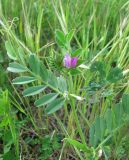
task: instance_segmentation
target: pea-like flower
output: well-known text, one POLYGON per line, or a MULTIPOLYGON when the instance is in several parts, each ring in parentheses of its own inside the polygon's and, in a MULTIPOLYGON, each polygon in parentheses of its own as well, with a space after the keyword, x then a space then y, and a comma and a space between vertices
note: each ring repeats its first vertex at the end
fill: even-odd
POLYGON ((68 54, 67 53, 64 57, 63 62, 65 67, 68 68, 75 68, 77 64, 78 58, 79 57, 72 57, 68 54))

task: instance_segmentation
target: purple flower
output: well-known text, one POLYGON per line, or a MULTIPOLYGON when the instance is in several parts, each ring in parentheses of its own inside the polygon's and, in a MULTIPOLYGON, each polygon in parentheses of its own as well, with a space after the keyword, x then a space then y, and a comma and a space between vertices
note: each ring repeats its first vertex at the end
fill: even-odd
POLYGON ((77 57, 72 57, 68 54, 67 53, 64 57, 63 62, 64 62, 64 66, 67 68, 72 68, 76 67, 78 59, 77 57))

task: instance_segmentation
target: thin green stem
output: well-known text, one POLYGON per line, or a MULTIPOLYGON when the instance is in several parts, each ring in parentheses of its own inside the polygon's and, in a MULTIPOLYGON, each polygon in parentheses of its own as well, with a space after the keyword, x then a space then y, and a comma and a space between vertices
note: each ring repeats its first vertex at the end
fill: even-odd
POLYGON ((88 153, 89 151, 89 149, 86 142, 85 137, 82 131, 82 130, 78 117, 75 107, 75 103, 73 102, 75 102, 72 98, 71 101, 71 106, 74 116, 77 127, 79 134, 83 144, 85 144, 85 146, 88 153))

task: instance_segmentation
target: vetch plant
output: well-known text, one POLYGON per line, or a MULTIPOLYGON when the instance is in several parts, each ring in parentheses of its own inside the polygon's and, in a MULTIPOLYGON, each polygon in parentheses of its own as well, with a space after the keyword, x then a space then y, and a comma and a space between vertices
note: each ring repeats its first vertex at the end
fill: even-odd
MULTIPOLYGON (((36 107, 41 108, 41 107, 45 108, 44 110, 48 115, 53 114, 57 111, 64 108, 65 112, 69 112, 67 106, 69 105, 71 110, 70 114, 74 116, 75 121, 77 128, 77 134, 79 134, 79 140, 75 140, 75 139, 69 136, 65 138, 65 143, 69 142, 69 144, 73 145, 75 149, 77 149, 78 156, 81 157, 81 153, 78 153, 83 151, 85 158, 90 158, 92 159, 97 158, 101 155, 97 153, 100 149, 104 154, 105 152, 104 148, 105 143, 120 129, 118 128, 112 128, 114 129, 112 133, 106 131, 106 127, 110 126, 103 116, 103 118, 98 117, 93 124, 89 122, 89 120, 84 117, 84 118, 89 126, 89 131, 90 139, 88 144, 86 136, 82 129, 81 120, 78 114, 78 109, 76 106, 82 107, 84 102, 87 106, 86 101, 84 94, 87 90, 81 93, 80 88, 84 86, 78 87, 76 79, 75 79, 77 75, 73 76, 71 72, 67 73, 59 72, 52 71, 45 66, 43 62, 39 58, 39 57, 34 54, 29 54, 26 65, 24 64, 25 60, 23 59, 22 63, 15 62, 9 63, 8 71, 20 74, 20 76, 12 80, 13 85, 27 85, 22 93, 24 97, 28 97, 33 96, 35 101, 34 104, 36 107)), ((123 78, 121 69, 111 69, 112 72, 106 75, 106 72, 104 66, 105 64, 100 62, 96 62, 91 65, 90 72, 96 72, 99 76, 98 81, 105 81, 104 85, 116 82, 123 78)), ((72 57, 67 52, 64 56, 62 60, 64 69, 68 69, 73 71, 77 69, 77 64, 79 60, 77 55, 72 57)), ((71 37, 68 42, 68 34, 64 35, 61 31, 58 31, 58 36, 56 36, 57 40, 61 47, 65 46, 65 48, 71 48, 69 44, 70 44, 71 37)), ((115 110, 106 110, 105 113, 106 116, 115 114, 118 115, 123 113, 119 111, 123 108, 117 108, 115 112, 115 110)), ((79 75, 80 79, 78 79, 80 82, 85 80, 84 76, 86 72, 80 72, 79 75)), ((113 115, 108 119, 113 120, 113 115)), ((97 88, 101 90, 101 85, 97 88)), ((93 89, 90 87, 91 91, 93 89)), ((124 103, 122 99, 122 104, 124 103)), ((107 155, 105 154, 105 158, 107 155)))
MULTIPOLYGON (((68 0, 62 1, 58 0, 46 1, 17 1, 17 5, 15 5, 15 0, 0 0, 0 21, 1 41, 0 54, 5 55, 5 48, 9 57, 3 56, 4 60, 0 61, 1 65, 5 68, 9 62, 8 71, 13 73, 8 73, 7 80, 10 85, 11 105, 19 110, 14 114, 19 121, 23 120, 27 121, 26 125, 20 130, 20 152, 17 152, 17 159, 49 159, 57 159, 61 160, 66 159, 87 160, 110 159, 121 159, 118 147, 121 143, 121 137, 126 137, 128 133, 128 94, 129 90, 128 83, 128 68, 128 31, 129 27, 128 20, 128 4, 127 0, 113 0, 111 1, 107 0, 99 2, 97 1, 88 1, 68 0), (61 143, 61 148, 52 156, 53 152, 51 148, 55 148, 52 138, 55 131, 62 135, 61 143), (29 137, 34 140, 37 140, 42 143, 41 139, 44 139, 43 146, 27 144, 28 140, 24 141, 29 137), (47 140, 46 135, 51 135, 47 140)), ((8 89, 6 82, 3 78, 3 74, 1 74, 1 83, 8 89)), ((5 114, 9 115, 9 110, 5 114)))

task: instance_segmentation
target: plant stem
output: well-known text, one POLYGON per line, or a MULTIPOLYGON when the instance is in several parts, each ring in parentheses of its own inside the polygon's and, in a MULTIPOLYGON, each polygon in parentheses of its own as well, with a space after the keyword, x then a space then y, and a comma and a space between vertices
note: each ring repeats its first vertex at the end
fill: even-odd
POLYGON ((86 149, 89 153, 89 149, 86 143, 84 134, 83 134, 82 130, 78 117, 75 107, 75 103, 73 102, 76 100, 72 99, 71 100, 71 106, 74 116, 77 127, 79 134, 83 144, 85 144, 86 149))

